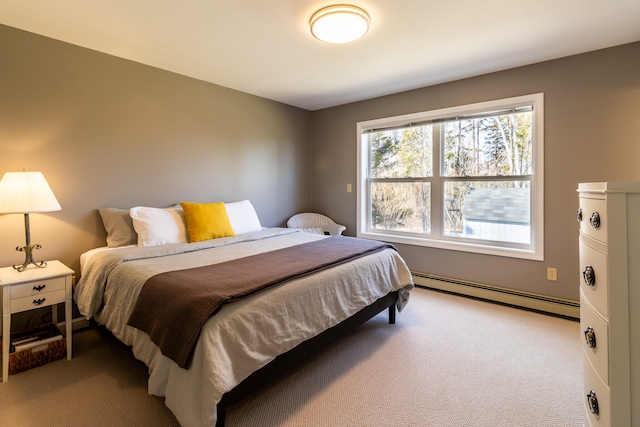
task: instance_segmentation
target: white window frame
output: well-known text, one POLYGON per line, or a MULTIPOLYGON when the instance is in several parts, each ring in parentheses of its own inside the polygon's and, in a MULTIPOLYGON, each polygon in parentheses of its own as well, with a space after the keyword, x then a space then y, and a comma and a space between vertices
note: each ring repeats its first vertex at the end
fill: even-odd
MULTIPOLYGON (((541 261, 544 261, 544 116, 543 93, 522 96, 398 116, 365 121, 357 123, 357 200, 357 237, 376 239, 389 242, 476 253, 541 261), (391 232, 370 228, 369 159, 369 151, 367 138, 363 138, 363 129, 390 127, 419 122, 525 106, 533 105, 533 126, 532 130, 533 146, 533 177, 531 181, 532 191, 531 208, 531 243, 525 248, 488 242, 474 242, 470 239, 451 238, 444 235, 442 217, 442 194, 445 178, 441 176, 441 159, 437 161, 438 166, 433 168, 433 185, 440 187, 431 189, 432 220, 430 235, 391 232)), ((434 141, 434 156, 440 156, 440 141, 434 141)))

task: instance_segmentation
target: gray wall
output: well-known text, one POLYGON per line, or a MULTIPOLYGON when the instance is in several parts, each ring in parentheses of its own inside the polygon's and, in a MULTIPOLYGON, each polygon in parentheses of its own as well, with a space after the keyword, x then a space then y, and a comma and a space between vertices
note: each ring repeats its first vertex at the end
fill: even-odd
POLYGON ((579 300, 578 226, 575 215, 578 205, 575 189, 580 181, 640 181, 640 42, 617 47, 392 95, 313 112, 313 208, 347 226, 347 234, 354 235, 356 228, 356 192, 346 193, 346 184, 356 184, 356 152, 357 146, 356 123, 361 121, 541 92, 545 98, 545 260, 541 262, 403 245, 397 245, 411 270, 574 300, 579 300), (546 267, 557 267, 558 282, 546 281, 546 267))
MULTIPOLYGON (((43 171, 64 210, 57 212, 31 215, 32 241, 44 245, 36 254, 37 259, 59 259, 77 271, 81 252, 104 244, 105 235, 96 208, 107 206, 126 208, 136 205, 164 206, 181 201, 231 201, 250 198, 265 226, 282 226, 291 214, 312 209, 327 214, 347 227, 347 235, 355 232, 356 192, 346 193, 346 184, 356 183, 356 122, 372 119, 539 92, 545 93, 545 262, 537 262, 402 245, 397 246, 412 270, 570 299, 578 300, 577 206, 576 185, 585 181, 640 180, 640 52, 640 43, 627 45, 314 112, 310 112, 0 25, 0 173, 25 169, 43 171), (558 268, 558 282, 546 281, 547 266, 558 268)), ((25 241, 22 215, 0 215, 0 266, 23 262, 23 255, 13 249, 25 241)))
MULTIPOLYGON (((250 198, 264 226, 282 226, 292 214, 311 209, 311 113, 307 111, 0 25, 0 173, 23 170, 42 170, 62 207, 62 211, 31 215, 32 242, 44 247, 35 253, 36 260, 59 259, 78 272, 80 253, 104 244, 105 233, 96 209, 101 207, 164 206, 183 201, 233 201, 250 198)), ((24 255, 15 251, 15 247, 24 245, 23 216, 0 214, 0 266, 23 262, 24 255)))

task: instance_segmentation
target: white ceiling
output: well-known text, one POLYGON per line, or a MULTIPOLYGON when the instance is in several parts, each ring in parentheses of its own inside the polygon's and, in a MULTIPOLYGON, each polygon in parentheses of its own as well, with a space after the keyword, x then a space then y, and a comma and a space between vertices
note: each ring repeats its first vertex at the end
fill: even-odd
POLYGON ((317 9, 342 1, 306 0, 0 0, 0 23, 113 55, 310 110, 314 110, 617 45, 640 40, 640 0, 354 0, 350 3, 366 9, 371 18, 370 30, 362 39, 347 45, 332 45, 318 41, 309 33, 308 20, 317 9))

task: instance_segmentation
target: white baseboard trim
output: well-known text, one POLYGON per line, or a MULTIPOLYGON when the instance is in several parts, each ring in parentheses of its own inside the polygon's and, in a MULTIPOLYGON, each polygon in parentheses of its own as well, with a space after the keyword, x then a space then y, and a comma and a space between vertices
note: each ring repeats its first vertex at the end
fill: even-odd
POLYGON ((481 299, 515 306, 576 319, 580 319, 580 307, 579 302, 575 301, 546 296, 503 288, 482 284, 417 272, 412 272, 414 283, 418 286, 469 296, 481 299))
MULTIPOLYGON (((90 322, 86 318, 80 317, 78 318, 73 318, 72 321, 72 330, 82 329, 90 326, 90 322)), ((66 324, 64 321, 57 324, 58 328, 64 328, 66 324)))

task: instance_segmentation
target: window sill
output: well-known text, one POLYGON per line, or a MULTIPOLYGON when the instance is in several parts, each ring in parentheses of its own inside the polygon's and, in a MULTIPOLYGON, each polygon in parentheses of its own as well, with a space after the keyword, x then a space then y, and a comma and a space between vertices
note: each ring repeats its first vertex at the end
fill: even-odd
POLYGON ((537 251, 531 249, 527 249, 511 247, 502 247, 466 242, 461 242, 448 240, 432 239, 424 237, 419 237, 401 234, 365 231, 358 231, 357 237, 369 239, 379 240, 387 242, 449 250, 460 251, 488 255, 515 258, 538 261, 544 261, 544 255, 541 250, 537 251))

